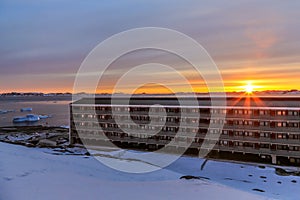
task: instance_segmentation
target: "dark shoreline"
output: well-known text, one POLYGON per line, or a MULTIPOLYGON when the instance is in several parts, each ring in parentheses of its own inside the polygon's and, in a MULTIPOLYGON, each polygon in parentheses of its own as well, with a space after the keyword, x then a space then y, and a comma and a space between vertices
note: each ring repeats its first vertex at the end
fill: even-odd
POLYGON ((67 95, 65 96, 0 96, 0 101, 4 102, 6 101, 13 102, 26 101, 24 102, 39 101, 72 101, 72 95, 67 95))
POLYGON ((46 126, 38 125, 36 126, 8 126, 0 127, 0 142, 3 142, 31 147, 43 147, 60 148, 69 146, 69 129, 64 127, 54 126, 46 126))

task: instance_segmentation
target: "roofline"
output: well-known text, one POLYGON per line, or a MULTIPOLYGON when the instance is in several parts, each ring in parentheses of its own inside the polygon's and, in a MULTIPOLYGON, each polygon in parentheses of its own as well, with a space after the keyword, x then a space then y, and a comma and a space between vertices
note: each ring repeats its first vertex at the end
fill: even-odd
MULTIPOLYGON (((185 99, 190 99, 197 98, 198 100, 205 99, 224 99, 224 98, 228 100, 233 99, 267 99, 265 100, 270 99, 291 100, 299 100, 300 102, 300 96, 213 96, 215 95, 209 96, 182 96, 178 95, 178 96, 113 96, 114 99, 128 99, 128 97, 130 97, 130 99, 146 99, 150 100, 157 99, 176 99, 180 98, 185 99)), ((96 96, 94 97, 84 97, 80 99, 73 102, 74 103, 83 99, 96 99, 94 100, 101 99, 111 99, 111 96, 96 96)))
MULTIPOLYGON (((164 107, 171 108, 201 108, 220 109, 243 109, 254 110, 258 109, 265 110, 284 110, 299 111, 300 109, 300 107, 259 107, 241 106, 190 106, 172 105, 164 105, 164 107)), ((148 108, 149 106, 153 107, 157 107, 157 108, 161 107, 160 105, 154 106, 156 105, 137 105, 139 104, 131 105, 115 104, 111 105, 113 104, 71 104, 71 106, 90 107, 100 106, 103 107, 139 107, 148 108)))

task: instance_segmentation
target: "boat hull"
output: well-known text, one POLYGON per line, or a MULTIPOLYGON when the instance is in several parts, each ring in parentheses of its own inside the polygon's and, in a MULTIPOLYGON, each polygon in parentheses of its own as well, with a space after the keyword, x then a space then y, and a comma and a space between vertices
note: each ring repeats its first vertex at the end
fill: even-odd
POLYGON ((13 123, 17 123, 32 122, 36 122, 40 120, 40 119, 38 115, 34 115, 30 114, 30 115, 25 116, 27 117, 16 117, 13 119, 13 123))

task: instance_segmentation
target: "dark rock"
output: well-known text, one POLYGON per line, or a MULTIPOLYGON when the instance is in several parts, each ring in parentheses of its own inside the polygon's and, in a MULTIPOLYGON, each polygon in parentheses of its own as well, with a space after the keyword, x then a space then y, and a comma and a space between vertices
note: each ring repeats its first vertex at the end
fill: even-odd
POLYGON ((251 181, 245 180, 241 180, 242 182, 247 183, 253 183, 251 181))
POLYGON ((255 188, 256 189, 252 189, 253 191, 264 192, 266 192, 264 190, 255 188))
POLYGON ((209 179, 211 178, 199 176, 200 180, 201 179, 211 180, 209 179))
POLYGON ((281 168, 275 168, 275 172, 277 175, 284 176, 289 176, 290 174, 290 172, 288 172, 285 170, 281 168))
POLYGON ((195 179, 199 180, 201 178, 199 177, 190 175, 186 175, 179 178, 182 179, 187 179, 185 180, 195 179))
POLYGON ((296 176, 300 176, 300 172, 298 171, 288 171, 284 169, 280 168, 275 168, 275 173, 280 176, 291 176, 289 175, 296 176))
POLYGON ((25 146, 30 147, 36 147, 36 145, 28 142, 29 143, 25 143, 25 146))
POLYGON ((53 147, 51 148, 56 147, 57 147, 57 146, 56 142, 48 139, 43 139, 39 141, 37 145, 40 147, 53 147))

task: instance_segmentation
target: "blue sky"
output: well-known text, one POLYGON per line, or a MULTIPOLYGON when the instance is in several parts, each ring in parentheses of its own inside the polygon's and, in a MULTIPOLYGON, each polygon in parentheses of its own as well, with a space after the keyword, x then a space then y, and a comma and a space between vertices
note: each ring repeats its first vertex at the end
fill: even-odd
MULTIPOLYGON (((205 47, 220 69, 226 86, 230 88, 238 87, 244 80, 253 80, 266 89, 291 89, 299 87, 298 78, 300 74, 300 28, 299 24, 300 12, 300 1, 254 1, 166 1, 162 0, 152 1, 100 1, 92 0, 88 1, 74 0, 49 0, 41 1, 1 0, 0 5, 0 92, 5 91, 72 91, 74 76, 86 55, 100 42, 114 34, 133 28, 151 26, 170 28, 184 33, 192 37, 205 47)), ((139 59, 138 55, 135 59, 139 59)))

